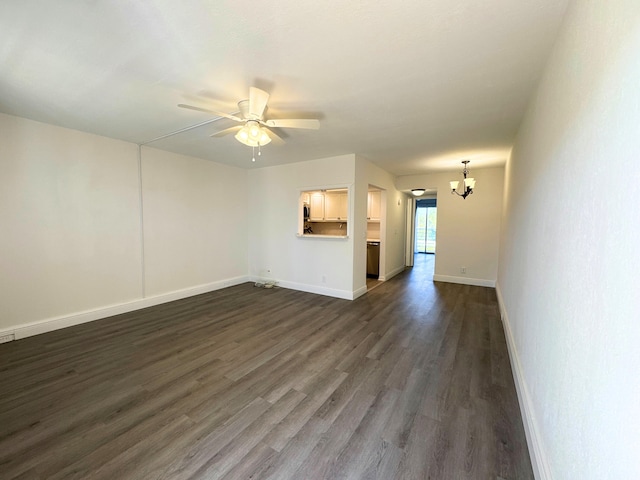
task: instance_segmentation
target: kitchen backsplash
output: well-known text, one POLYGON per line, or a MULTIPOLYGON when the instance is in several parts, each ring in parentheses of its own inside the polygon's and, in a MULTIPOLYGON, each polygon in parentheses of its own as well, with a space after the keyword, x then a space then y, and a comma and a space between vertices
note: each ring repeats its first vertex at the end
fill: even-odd
POLYGON ((347 235, 347 222, 308 222, 308 224, 311 228, 313 234, 330 235, 347 235))
POLYGON ((376 222, 368 222, 367 225, 367 239, 380 239, 380 223, 376 222))

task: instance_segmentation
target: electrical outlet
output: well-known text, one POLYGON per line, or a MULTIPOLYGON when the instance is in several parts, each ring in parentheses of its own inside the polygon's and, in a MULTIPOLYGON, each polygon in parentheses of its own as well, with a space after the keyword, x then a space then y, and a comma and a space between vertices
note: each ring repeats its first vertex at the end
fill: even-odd
POLYGON ((466 274, 466 267, 461 267, 460 269, 460 273, 465 274, 466 274))

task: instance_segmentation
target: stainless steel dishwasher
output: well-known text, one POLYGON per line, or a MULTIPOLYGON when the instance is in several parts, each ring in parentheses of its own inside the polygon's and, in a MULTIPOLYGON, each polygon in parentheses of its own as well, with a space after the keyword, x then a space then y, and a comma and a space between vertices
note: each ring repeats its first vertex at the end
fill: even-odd
POLYGON ((379 276, 379 264, 380 246, 380 242, 372 241, 367 241, 367 277, 376 278, 376 280, 379 276))

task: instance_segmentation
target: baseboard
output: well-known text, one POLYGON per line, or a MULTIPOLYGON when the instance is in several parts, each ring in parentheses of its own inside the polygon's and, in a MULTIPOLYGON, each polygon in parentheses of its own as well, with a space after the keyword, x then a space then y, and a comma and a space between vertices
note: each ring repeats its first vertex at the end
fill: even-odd
POLYGON ((495 287, 496 282, 493 280, 481 279, 466 277, 451 276, 445 275, 433 274, 433 280, 436 281, 476 286, 491 287, 495 287))
POLYGON ((405 270, 405 266, 403 265, 401 266, 396 268, 392 270, 385 275, 382 275, 377 278, 381 281, 386 281, 391 279, 392 278, 405 270))
POLYGON ((498 283, 496 289, 498 304, 505 334, 511 365, 523 422, 534 475, 537 480, 552 480, 552 476, 549 464, 537 424, 531 399, 520 362, 518 353, 500 288, 498 283))
POLYGON ((181 299, 217 290, 249 281, 248 276, 240 276, 184 289, 113 305, 100 308, 52 318, 27 324, 23 324, 0 332, 0 338, 11 336, 16 340, 72 326, 97 320, 181 299))
MULTIPOLYGON (((316 285, 312 285, 295 282, 267 279, 255 276, 249 279, 254 282, 260 282, 275 281, 278 287, 294 290, 323 295, 338 298, 349 300, 352 300, 356 298, 356 292, 360 292, 361 288, 355 291, 334 289, 326 287, 321 287, 316 285)), ((366 293, 366 287, 365 285, 363 293, 366 293)))
POLYGON ((353 294, 352 299, 354 300, 367 293, 368 290, 366 285, 354 291, 353 294))

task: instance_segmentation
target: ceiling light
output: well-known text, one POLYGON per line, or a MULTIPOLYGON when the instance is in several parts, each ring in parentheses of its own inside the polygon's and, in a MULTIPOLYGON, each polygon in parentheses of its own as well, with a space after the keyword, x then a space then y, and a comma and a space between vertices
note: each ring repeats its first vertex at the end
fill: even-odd
POLYGON ((264 128, 256 121, 250 119, 234 137, 242 144, 252 147, 258 147, 263 146, 271 142, 271 139, 264 128))
POLYGON ((451 193, 460 196, 464 199, 469 195, 473 193, 473 189, 475 188, 475 179, 470 177, 468 178, 469 171, 467 165, 471 161, 467 160, 460 162, 464 164, 463 175, 464 178, 463 183, 463 193, 458 193, 457 189, 460 182, 458 181, 451 181, 450 184, 451 189, 451 193))
POLYGON ((415 188, 417 189, 412 189, 411 192, 413 195, 417 197, 422 195, 424 194, 426 190, 421 188, 415 188))

